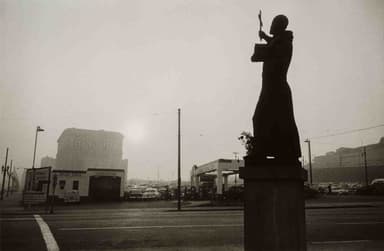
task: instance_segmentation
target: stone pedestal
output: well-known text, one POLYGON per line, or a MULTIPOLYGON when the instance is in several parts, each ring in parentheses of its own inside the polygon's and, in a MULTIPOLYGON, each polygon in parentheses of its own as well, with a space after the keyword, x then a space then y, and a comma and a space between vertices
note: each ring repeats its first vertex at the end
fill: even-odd
POLYGON ((306 250, 305 210, 304 199, 304 182, 307 176, 307 172, 302 168, 300 162, 287 164, 278 163, 274 160, 270 160, 260 163, 245 156, 245 167, 240 169, 240 177, 244 179, 245 188, 244 199, 244 248, 246 251, 269 250, 306 250))

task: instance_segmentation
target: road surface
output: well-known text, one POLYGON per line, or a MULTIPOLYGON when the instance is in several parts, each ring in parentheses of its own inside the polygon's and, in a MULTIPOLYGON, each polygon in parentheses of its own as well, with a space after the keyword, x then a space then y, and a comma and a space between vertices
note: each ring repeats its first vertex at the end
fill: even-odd
MULTIPOLYGON (((152 250, 243 250, 243 212, 239 210, 209 210, 185 211, 179 212, 167 209, 120 209, 69 209, 59 211, 52 215, 47 214, 35 215, 28 214, 12 215, 3 215, 1 219, 1 244, 2 250, 47 250, 47 244, 50 250, 55 250, 55 246, 61 250, 152 250)), ((357 208, 334 208, 306 209, 308 250, 384 250, 384 208, 379 206, 369 207, 365 206, 357 208)))

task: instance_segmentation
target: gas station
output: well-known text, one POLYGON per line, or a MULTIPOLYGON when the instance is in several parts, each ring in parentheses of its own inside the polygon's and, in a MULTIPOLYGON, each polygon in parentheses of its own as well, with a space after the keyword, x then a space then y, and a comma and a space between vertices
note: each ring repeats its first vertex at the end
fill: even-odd
POLYGON ((228 190, 229 186, 229 177, 233 175, 235 176, 235 183, 243 184, 243 181, 238 179, 237 175, 239 172, 239 168, 244 166, 244 160, 228 159, 218 159, 216 160, 199 166, 193 165, 191 172, 191 186, 196 187, 198 191, 201 191, 205 184, 211 185, 212 189, 216 189, 216 195, 220 197, 224 192, 228 190))

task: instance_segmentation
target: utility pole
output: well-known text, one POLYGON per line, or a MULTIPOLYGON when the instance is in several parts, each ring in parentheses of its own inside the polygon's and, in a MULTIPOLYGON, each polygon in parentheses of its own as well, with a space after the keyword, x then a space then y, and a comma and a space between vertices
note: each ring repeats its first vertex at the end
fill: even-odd
MULTIPOLYGON (((233 152, 233 153, 235 157, 236 162, 237 160, 237 167, 239 170, 239 159, 238 154, 240 153, 236 152, 233 152)), ((234 183, 235 181, 235 186, 237 186, 237 173, 235 173, 235 178, 234 183)))
POLYGON ((159 186, 160 182, 160 178, 159 167, 157 167, 157 183, 159 186))
POLYGON ((6 148, 6 157, 4 166, 2 167, 3 175, 3 179, 1 192, 1 196, 0 200, 3 200, 4 188, 5 182, 5 178, 7 166, 8 154, 9 150, 10 149, 6 148))
POLYGON ((53 188, 51 200, 50 214, 53 214, 54 210, 53 210, 55 198, 55 191, 57 183, 57 176, 56 172, 53 176, 53 185, 52 183, 53 188))
POLYGON ((366 146, 364 146, 363 149, 364 166, 365 181, 365 185, 367 186, 369 185, 368 176, 367 164, 366 151, 366 146))
POLYGON ((177 194, 178 200, 177 208, 179 212, 181 209, 181 155, 180 151, 181 147, 181 143, 180 126, 180 113, 181 111, 179 107, 178 112, 178 190, 177 194))
MULTIPOLYGON (((15 177, 12 173, 11 178, 11 183, 10 187, 11 185, 11 191, 10 189, 11 196, 13 194, 14 186, 14 181, 15 177)), ((15 170, 13 172, 17 171, 16 170, 16 166, 15 165, 13 169, 15 170)))
POLYGON ((11 162, 8 172, 8 183, 6 197, 8 197, 9 193, 10 185, 10 181, 12 172, 13 160, 11 160, 11 162))
POLYGON ((313 180, 312 173, 312 169, 311 154, 311 146, 310 141, 311 140, 307 139, 304 141, 308 144, 308 148, 309 162, 309 173, 310 179, 309 183, 311 187, 312 186, 313 180))
POLYGON ((39 126, 38 127, 37 125, 35 134, 34 151, 33 157, 32 172, 32 190, 34 190, 35 184, 35 159, 36 155, 37 141, 38 132, 41 132, 45 130, 43 129, 39 126))

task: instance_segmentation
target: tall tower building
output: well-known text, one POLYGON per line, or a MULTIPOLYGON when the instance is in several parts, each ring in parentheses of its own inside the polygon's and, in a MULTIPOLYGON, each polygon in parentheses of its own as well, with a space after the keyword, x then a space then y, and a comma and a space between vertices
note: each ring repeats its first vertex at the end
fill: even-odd
POLYGON ((85 170, 94 168, 103 169, 125 169, 126 161, 122 161, 123 135, 117 132, 112 132, 101 130, 91 130, 70 128, 64 130, 58 140, 58 149, 56 157, 56 168, 62 170, 85 170))

